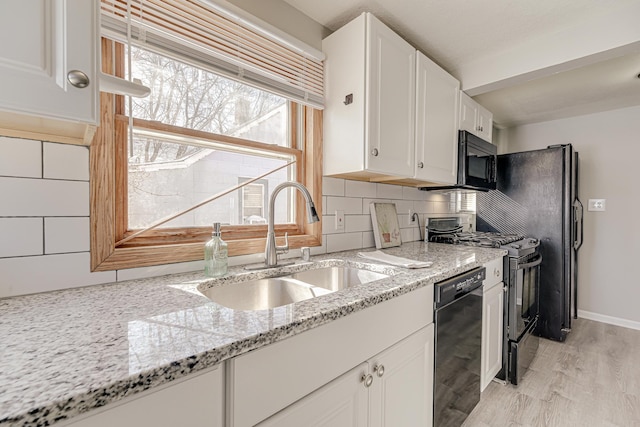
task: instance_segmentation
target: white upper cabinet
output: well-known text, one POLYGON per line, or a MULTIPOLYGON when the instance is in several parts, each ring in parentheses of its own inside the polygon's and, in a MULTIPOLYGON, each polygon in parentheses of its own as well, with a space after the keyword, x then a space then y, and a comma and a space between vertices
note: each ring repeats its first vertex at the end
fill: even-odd
POLYGON ((418 51, 417 56, 416 113, 415 178, 424 181, 446 184, 455 184, 457 180, 458 115, 459 88, 461 83, 423 54, 418 51))
POLYGON ((42 125, 42 120, 65 121, 93 125, 98 123, 98 83, 97 78, 98 58, 98 23, 97 2, 85 0, 7 0, 0 2, 0 58, 0 111, 0 127, 7 127, 7 123, 21 123, 16 117, 34 117, 41 120, 28 122, 25 127, 42 125))
POLYGON ((460 109, 459 126, 461 130, 466 130, 475 135, 489 142, 492 142, 492 137, 493 117, 492 113, 483 107, 475 101, 464 92, 460 92, 460 109))
POLYGON ((369 13, 364 13, 323 40, 323 49, 326 55, 325 76, 324 151, 324 174, 368 178, 379 176, 411 177, 414 172, 415 66, 416 50, 404 40, 369 13))

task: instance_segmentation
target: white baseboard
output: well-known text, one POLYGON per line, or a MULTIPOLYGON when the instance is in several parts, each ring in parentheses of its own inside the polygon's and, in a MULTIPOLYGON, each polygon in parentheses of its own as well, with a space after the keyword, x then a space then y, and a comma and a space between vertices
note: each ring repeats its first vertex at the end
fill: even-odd
POLYGON ((636 321, 604 315, 597 313, 590 312, 578 309, 578 317, 586 319, 614 325, 628 328, 638 330, 640 330, 640 322, 636 321))

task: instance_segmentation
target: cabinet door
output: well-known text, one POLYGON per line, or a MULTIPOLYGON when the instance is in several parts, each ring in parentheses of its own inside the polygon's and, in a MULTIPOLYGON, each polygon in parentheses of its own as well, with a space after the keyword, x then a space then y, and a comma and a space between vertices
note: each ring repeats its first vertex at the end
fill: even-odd
POLYGON ((370 427, 403 427, 432 426, 433 392, 434 325, 430 324, 404 340, 381 353, 370 361, 369 365, 374 378, 370 391, 370 427))
POLYGON ((362 379, 368 372, 368 363, 362 364, 264 421, 257 425, 261 427, 298 427, 302 426, 317 427, 368 427, 368 390, 362 379))
POLYGON ((503 326, 504 292, 502 281, 485 292, 483 296, 483 322, 482 345, 481 368, 481 391, 483 391, 500 370, 502 366, 503 326))
POLYGON ((459 125, 459 130, 465 130, 475 135, 477 133, 476 128, 476 122, 477 108, 478 104, 470 97, 465 93, 461 91, 460 94, 460 102, 459 125))
POLYGON ((4 41, 0 45, 0 109, 44 117, 96 124, 98 115, 96 70, 97 66, 97 18, 96 1, 78 0, 31 0, 27 1, 0 1, 0 38, 4 41), (74 87, 66 77, 71 70, 78 70, 89 76, 89 86, 84 88, 74 87))
POLYGON ((459 82, 453 77, 424 55, 418 51, 417 57, 416 116, 416 143, 415 178, 436 183, 449 184, 456 184, 457 178, 458 119, 459 82))
POLYGON ((414 146, 415 64, 416 50, 398 35, 383 24, 371 14, 367 14, 368 35, 367 40, 367 58, 366 77, 369 99, 367 103, 367 123, 365 131, 366 149, 366 167, 369 171, 405 177, 412 176, 414 167, 414 146))
POLYGON ((492 131, 493 117, 492 113, 480 105, 478 105, 477 108, 476 122, 477 136, 489 142, 492 142, 492 131))

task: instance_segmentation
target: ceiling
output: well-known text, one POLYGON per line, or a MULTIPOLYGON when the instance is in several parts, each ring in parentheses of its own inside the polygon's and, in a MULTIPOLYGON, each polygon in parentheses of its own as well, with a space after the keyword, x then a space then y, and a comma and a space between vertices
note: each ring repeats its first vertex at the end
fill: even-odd
POLYGON ((497 127, 506 127, 640 105, 640 25, 636 22, 640 14, 640 0, 366 0, 283 0, 332 31, 334 31, 364 11, 369 11, 461 81, 462 89, 491 111, 497 127))

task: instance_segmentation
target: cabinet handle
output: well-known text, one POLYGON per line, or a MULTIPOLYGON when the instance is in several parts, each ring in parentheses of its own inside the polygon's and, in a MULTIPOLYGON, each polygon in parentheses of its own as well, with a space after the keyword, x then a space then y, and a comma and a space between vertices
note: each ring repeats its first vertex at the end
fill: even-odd
POLYGON ((377 376, 381 378, 384 374, 385 370, 384 365, 375 365, 373 369, 377 376))
POLYGON ((363 374, 361 378, 361 380, 367 388, 371 386, 373 382, 373 376, 370 374, 363 374))
POLYGON ((89 85, 90 81, 88 76, 83 72, 79 70, 72 70, 68 72, 67 78, 70 84, 77 88, 85 88, 89 85))
POLYGON ((423 162, 419 162, 417 166, 418 166, 418 168, 422 169, 424 166, 423 162))
POLYGON ((375 157, 378 156, 379 152, 378 149, 375 148, 371 150, 371 154, 375 157))

